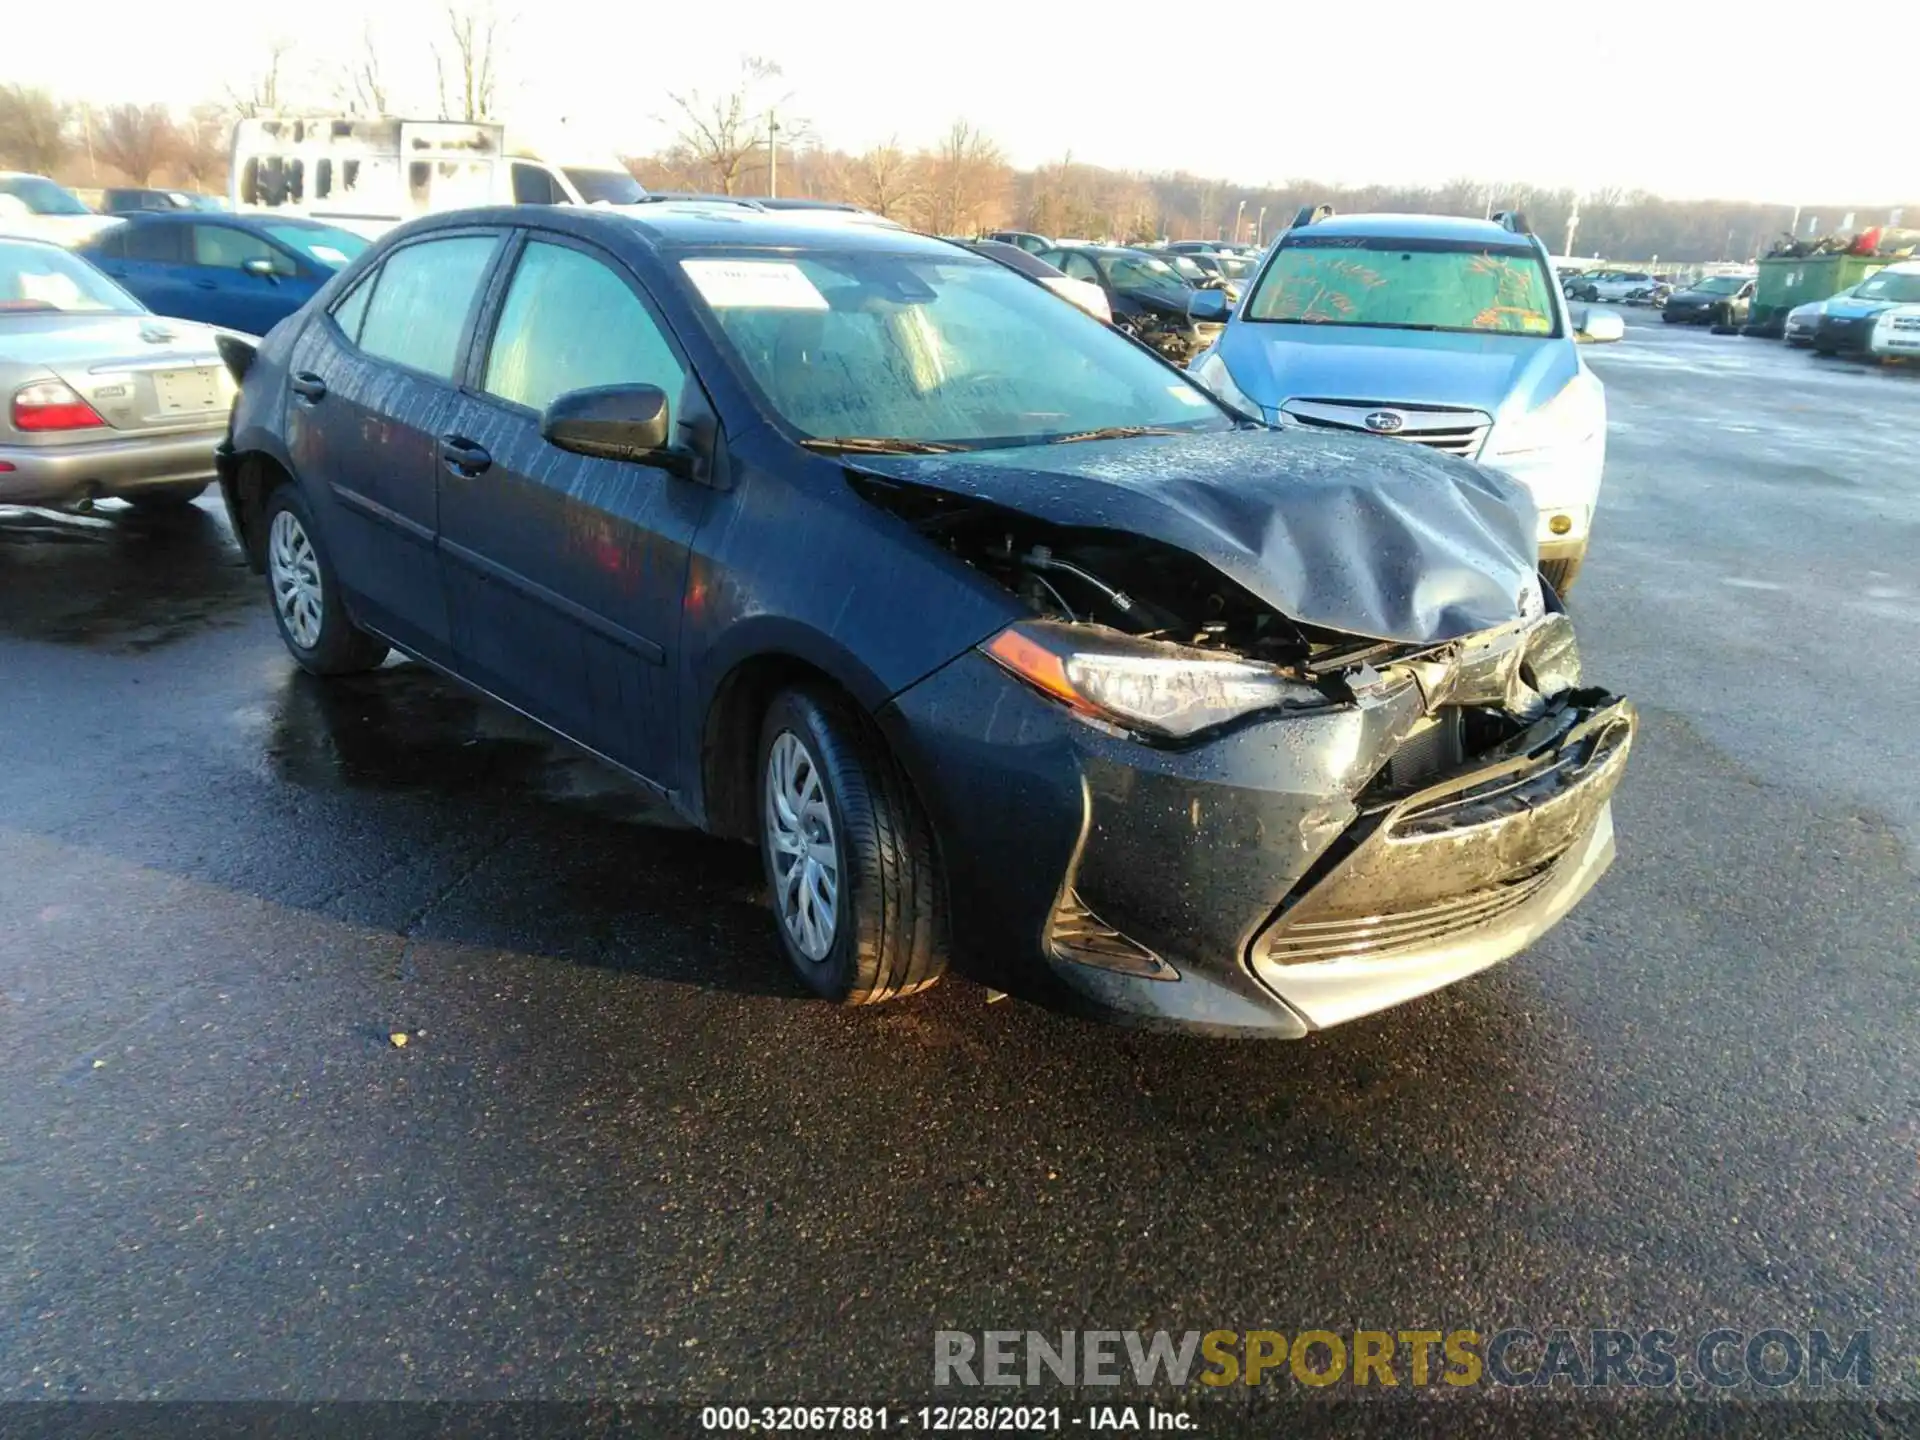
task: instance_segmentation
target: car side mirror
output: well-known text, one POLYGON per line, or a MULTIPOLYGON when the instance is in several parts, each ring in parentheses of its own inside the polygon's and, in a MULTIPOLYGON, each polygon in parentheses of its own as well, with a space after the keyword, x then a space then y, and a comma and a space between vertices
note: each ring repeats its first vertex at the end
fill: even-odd
POLYGON ((264 257, 255 257, 244 260, 241 269, 249 275, 278 284, 278 278, 272 260, 264 257))
POLYGON ((1188 297, 1187 307, 1190 320, 1206 323, 1225 323, 1230 316, 1231 304, 1224 290, 1217 288, 1194 290, 1188 297))
POLYGON ((1609 343, 1624 340, 1625 322, 1616 311, 1585 307, 1583 312, 1575 317, 1576 341, 1584 343, 1609 343))
POLYGON ((550 403, 541 419, 541 435, 555 446, 576 454, 653 466, 683 475, 691 472, 691 455, 669 447, 670 424, 669 403, 664 390, 652 385, 622 385, 583 389, 565 393, 550 403))

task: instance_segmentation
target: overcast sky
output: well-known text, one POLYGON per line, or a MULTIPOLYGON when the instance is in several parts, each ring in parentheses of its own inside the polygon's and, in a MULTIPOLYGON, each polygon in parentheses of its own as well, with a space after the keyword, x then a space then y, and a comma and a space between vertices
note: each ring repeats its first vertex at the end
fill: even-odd
MULTIPOLYGON (((1251 185, 1290 178, 1439 184, 1459 175, 1589 189, 1613 184, 1676 196, 1873 205, 1920 199, 1920 151, 1894 134, 1898 66, 1872 81, 1871 55, 1910 62, 1920 50, 1920 5, 1833 13, 1872 32, 1856 44, 1811 22, 1810 13, 1682 0, 1604 5, 1296 0, 1284 5, 1085 0, 1038 9, 842 0, 615 6, 607 0, 497 0, 511 21, 504 50, 504 118, 527 137, 563 116, 598 145, 631 153, 662 144, 670 90, 727 88, 745 51, 777 61, 794 108, 824 143, 855 151, 895 136, 908 147, 930 142, 957 115, 972 119, 1022 167, 1065 155, 1117 168, 1183 169, 1251 185), (1825 34, 1811 54, 1798 37, 1825 34)), ((431 40, 444 23, 440 0, 339 0, 324 7, 223 5, 207 12, 137 0, 89 0, 84 29, 51 21, 11 27, 0 53, 0 76, 102 104, 126 99, 184 104, 246 85, 275 34, 296 40, 294 96, 327 106, 338 74, 370 22, 396 110, 432 113, 431 40)))

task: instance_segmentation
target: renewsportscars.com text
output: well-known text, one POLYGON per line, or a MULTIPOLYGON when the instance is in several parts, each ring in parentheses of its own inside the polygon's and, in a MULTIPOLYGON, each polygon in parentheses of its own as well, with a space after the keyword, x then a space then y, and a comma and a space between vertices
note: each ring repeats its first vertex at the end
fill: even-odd
POLYGON ((1680 1389, 1870 1388, 1874 1378, 1871 1332, 1713 1329, 1686 1341, 1676 1331, 1508 1327, 1494 1332, 1466 1329, 1247 1331, 936 1331, 933 1342, 934 1386, 1253 1386, 1278 1383, 1312 1387, 1340 1385, 1381 1389, 1472 1386, 1680 1389))

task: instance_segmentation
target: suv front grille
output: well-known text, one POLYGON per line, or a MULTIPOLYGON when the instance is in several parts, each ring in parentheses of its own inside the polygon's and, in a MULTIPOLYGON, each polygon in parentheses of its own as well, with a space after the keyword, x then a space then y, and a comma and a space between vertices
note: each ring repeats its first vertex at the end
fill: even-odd
POLYGON ((1551 862, 1530 875, 1416 909, 1321 921, 1296 922, 1263 937, 1257 948, 1261 958, 1283 965, 1341 958, 1384 956, 1402 950, 1429 946, 1484 925, 1488 925, 1524 903, 1552 877, 1551 862))
POLYGON ((1491 417, 1484 412, 1470 409, 1411 406, 1388 403, 1312 400, 1289 400, 1281 410, 1292 421, 1311 427, 1338 429, 1413 441, 1441 451, 1471 459, 1477 457, 1491 426, 1491 417), (1398 421, 1398 429, 1384 429, 1368 423, 1368 416, 1389 416, 1398 421))

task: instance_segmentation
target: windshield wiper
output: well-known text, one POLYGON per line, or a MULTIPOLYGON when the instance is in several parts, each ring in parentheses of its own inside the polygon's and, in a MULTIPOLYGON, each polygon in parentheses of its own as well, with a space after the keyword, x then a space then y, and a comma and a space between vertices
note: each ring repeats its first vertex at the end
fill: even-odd
POLYGON ((1164 427, 1138 425, 1134 426, 1111 426, 1053 436, 1045 443, 1058 444, 1128 438, 1151 435, 1175 435, 1183 432, 1164 427))
POLYGON ((938 454, 962 452, 971 447, 955 443, 890 437, 848 436, 807 438, 799 442, 803 447, 825 453, 920 454, 938 454))

